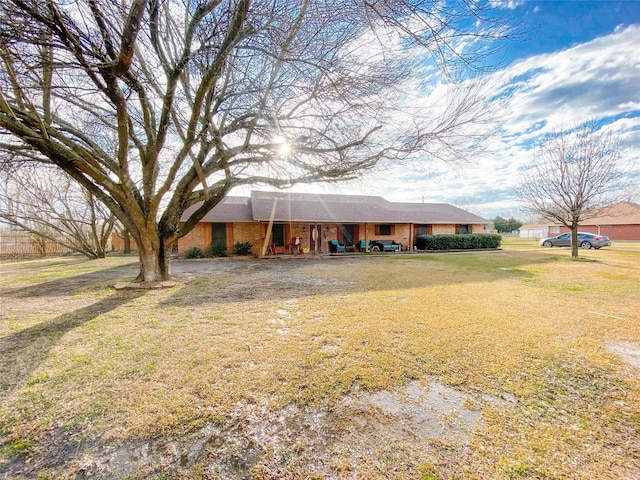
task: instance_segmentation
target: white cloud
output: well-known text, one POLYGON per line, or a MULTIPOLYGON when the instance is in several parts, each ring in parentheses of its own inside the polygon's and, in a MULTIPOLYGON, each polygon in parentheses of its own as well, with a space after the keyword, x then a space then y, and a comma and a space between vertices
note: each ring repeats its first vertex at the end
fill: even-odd
POLYGON ((640 81, 640 58, 637 53, 639 45, 640 27, 636 26, 557 53, 532 57, 510 67, 508 71, 516 80, 510 87, 512 99, 510 103, 512 109, 508 131, 515 133, 525 132, 537 120, 545 120, 547 131, 560 124, 574 123, 584 118, 616 116, 625 112, 622 106, 640 101, 640 93, 637 86, 640 81))
MULTIPOLYGON (((512 192, 521 166, 531 161, 533 144, 545 134, 562 126, 567 126, 596 117, 603 120, 607 129, 621 136, 626 161, 635 160, 634 178, 640 178, 640 113, 640 25, 617 30, 612 34, 554 53, 534 56, 511 65, 503 71, 485 77, 484 81, 507 104, 500 116, 501 134, 490 140, 486 147, 490 154, 473 160, 466 168, 453 167, 437 162, 422 164, 414 168, 398 167, 382 172, 373 173, 355 182, 340 184, 329 190, 326 186, 298 186, 297 191, 348 193, 380 195, 392 201, 433 202, 473 205, 476 212, 486 217, 492 217, 498 214, 517 212, 518 205, 512 192)), ((416 106, 434 104, 433 99, 427 98, 421 101, 416 100, 416 106)), ((436 89, 429 93, 442 96, 442 92, 436 89)))
MULTIPOLYGON (((640 57, 637 52, 640 47, 640 26, 631 26, 604 37, 551 54, 538 55, 516 63, 495 75, 486 77, 486 83, 494 85, 495 92, 506 97, 507 103, 501 115, 501 135, 491 140, 487 148, 490 154, 463 170, 439 167, 434 170, 439 176, 409 181, 401 174, 398 183, 401 188, 378 185, 388 199, 412 201, 424 194, 427 201, 442 201, 455 203, 457 198, 477 198, 476 204, 484 216, 493 216, 503 211, 513 211, 518 206, 512 192, 519 168, 531 160, 533 143, 543 135, 564 125, 568 126, 592 118, 601 118, 606 124, 605 128, 621 136, 625 158, 640 158, 640 57)), ((640 176, 640 164, 634 173, 640 176)))
POLYGON ((502 8, 506 8, 512 10, 516 9, 519 6, 525 3, 525 1, 523 0, 491 0, 489 4, 493 7, 502 8))

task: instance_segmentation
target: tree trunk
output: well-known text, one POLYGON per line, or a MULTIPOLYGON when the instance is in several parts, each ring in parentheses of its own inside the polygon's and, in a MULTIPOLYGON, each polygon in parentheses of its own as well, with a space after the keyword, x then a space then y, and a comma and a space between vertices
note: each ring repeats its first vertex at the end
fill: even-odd
POLYGON ((577 258, 578 256, 578 227, 576 226, 572 226, 571 231, 571 257, 573 258, 577 258))
POLYGON ((163 278, 165 280, 169 279, 171 275, 171 254, 173 250, 173 244, 168 245, 162 241, 162 247, 159 251, 159 263, 163 278))
POLYGON ((123 235, 124 245, 123 249, 124 249, 123 253, 126 254, 130 254, 131 252, 131 237, 128 230, 124 230, 123 235))
POLYGON ((161 282, 170 278, 171 272, 171 253, 173 245, 166 246, 161 239, 155 239, 155 241, 145 241, 141 239, 139 246, 140 272, 136 281, 147 283, 161 282))

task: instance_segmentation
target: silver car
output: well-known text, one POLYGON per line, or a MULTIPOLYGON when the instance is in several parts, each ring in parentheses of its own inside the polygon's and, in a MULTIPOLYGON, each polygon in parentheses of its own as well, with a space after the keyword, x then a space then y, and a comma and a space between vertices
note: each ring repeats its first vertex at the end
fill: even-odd
MULTIPOLYGON (((578 247, 585 249, 589 249, 593 248, 598 249, 602 247, 611 245, 611 241, 609 237, 590 233, 578 232, 578 247)), ((544 238, 540 241, 540 245, 546 247, 551 247, 556 246, 560 247, 565 246, 571 246, 571 233, 567 232, 555 237, 544 238)))

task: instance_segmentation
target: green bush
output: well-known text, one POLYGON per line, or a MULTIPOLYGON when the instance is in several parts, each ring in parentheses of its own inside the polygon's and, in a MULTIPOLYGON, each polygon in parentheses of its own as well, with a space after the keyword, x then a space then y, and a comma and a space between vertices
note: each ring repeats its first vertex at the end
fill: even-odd
POLYGON ((187 259, 202 258, 203 256, 203 252, 201 248, 197 247, 192 247, 184 252, 184 258, 187 259))
POLYGON ((499 248, 502 238, 500 235, 490 234, 461 234, 457 235, 451 234, 442 234, 440 235, 421 235, 416 238, 416 245, 419 250, 454 250, 477 249, 482 249, 499 248))
POLYGON ((253 244, 252 243, 247 241, 248 242, 236 242, 233 246, 233 247, 232 251, 234 255, 243 256, 250 255, 252 251, 253 244))
POLYGON ((206 256, 209 257, 224 257, 228 256, 225 246, 218 242, 216 242, 211 244, 209 248, 207 249, 206 256))

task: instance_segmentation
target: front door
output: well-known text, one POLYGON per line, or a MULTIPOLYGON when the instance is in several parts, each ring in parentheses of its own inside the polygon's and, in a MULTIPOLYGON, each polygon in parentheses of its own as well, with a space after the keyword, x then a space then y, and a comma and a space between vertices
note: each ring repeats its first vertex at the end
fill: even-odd
POLYGON ((285 225, 283 224, 273 223, 272 228, 271 243, 279 247, 285 247, 288 243, 286 238, 285 225))

